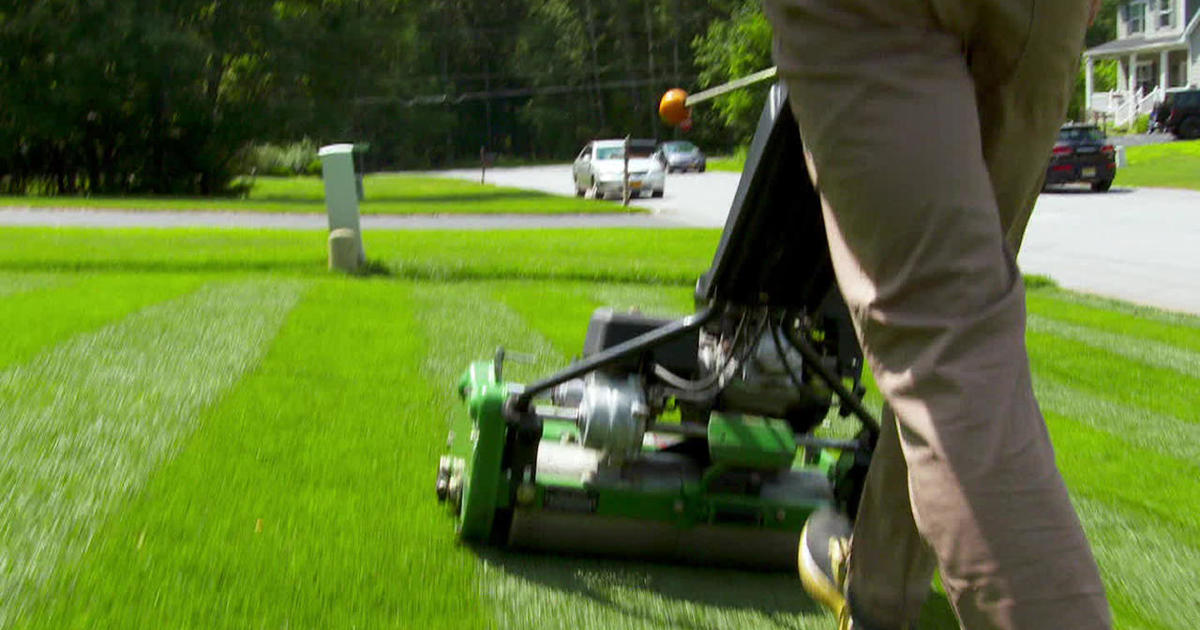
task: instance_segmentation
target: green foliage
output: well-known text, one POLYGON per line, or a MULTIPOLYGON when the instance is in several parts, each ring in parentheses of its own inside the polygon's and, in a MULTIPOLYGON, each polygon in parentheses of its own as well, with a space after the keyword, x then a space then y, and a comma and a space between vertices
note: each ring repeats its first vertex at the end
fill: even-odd
MULTIPOLYGON (((267 172, 300 172, 297 159, 247 147, 270 145, 287 154, 296 138, 309 138, 317 145, 346 141, 371 143, 364 165, 369 171, 477 164, 480 149, 526 159, 567 158, 590 138, 604 136, 664 137, 672 132, 656 119, 657 98, 669 87, 693 88, 696 74, 688 43, 722 15, 724 2, 683 3, 679 0, 440 0, 418 3, 391 0, 242 2, 223 0, 182 0, 166 3, 134 3, 117 0, 11 0, 0 4, 0 193, 139 194, 208 195, 226 192, 233 176, 250 171, 243 158, 251 154, 273 164, 267 172)), ((729 134, 716 122, 703 128, 706 141, 729 144, 729 134)))
MULTIPOLYGON (((736 0, 731 8, 731 17, 727 20, 714 20, 704 35, 696 38, 693 43, 702 86, 709 87, 762 70, 772 65, 771 54, 772 31, 758 0, 736 0)), ((732 92, 713 102, 711 108, 741 143, 748 142, 753 133, 757 119, 762 108, 768 85, 760 85, 732 92)))
POLYGON ((1097 92, 1101 92, 1110 91, 1116 89, 1118 72, 1118 61, 1114 59, 1108 60, 1099 60, 1094 63, 1093 70, 1093 89, 1097 92))
MULTIPOLYGON (((1093 63, 1093 92, 1105 92, 1115 89, 1117 77, 1117 60, 1100 60, 1093 63)), ((1086 119, 1085 105, 1086 77, 1086 66, 1082 64, 1076 77, 1071 99, 1068 106, 1067 119, 1081 121, 1086 119)))
POLYGON ((1147 132, 1149 127, 1149 115, 1145 114, 1137 116, 1131 126, 1131 132, 1137 134, 1143 134, 1147 132))
POLYGON ((1123 0, 1102 0, 1101 7, 1092 24, 1088 27, 1085 37, 1085 46, 1091 48, 1116 38, 1116 25, 1118 9, 1123 0))
POLYGON ((320 175, 321 169, 317 155, 318 147, 312 140, 306 139, 297 142, 278 145, 266 143, 254 145, 248 149, 247 162, 244 166, 251 174, 283 177, 297 175, 320 175))

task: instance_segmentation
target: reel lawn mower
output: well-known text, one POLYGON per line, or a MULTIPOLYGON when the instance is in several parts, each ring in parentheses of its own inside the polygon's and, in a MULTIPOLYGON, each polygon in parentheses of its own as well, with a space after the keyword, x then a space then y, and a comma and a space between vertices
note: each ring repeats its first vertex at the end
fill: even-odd
POLYGON ((606 555, 769 570, 795 570, 799 538, 809 514, 830 505, 853 518, 878 431, 878 421, 862 406, 862 355, 831 267, 818 195, 807 174, 801 141, 782 85, 776 83, 769 93, 713 263, 696 284, 696 313, 675 321, 601 309, 591 316, 580 360, 539 381, 524 385, 504 381, 504 351, 469 366, 457 388, 469 411, 454 422, 437 475, 437 497, 449 508, 462 540, 557 553, 606 555), (842 417, 853 416, 858 426, 840 439, 815 434, 835 406, 842 417))

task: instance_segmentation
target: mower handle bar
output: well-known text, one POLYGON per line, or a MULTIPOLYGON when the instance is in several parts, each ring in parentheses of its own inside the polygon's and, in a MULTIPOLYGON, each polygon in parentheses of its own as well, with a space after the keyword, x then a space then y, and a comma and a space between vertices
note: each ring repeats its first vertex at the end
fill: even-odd
POLYGON ((701 327, 708 322, 718 313, 713 306, 706 306, 690 316, 671 322, 585 358, 561 371, 530 385, 522 392, 516 395, 513 402, 514 410, 520 413, 527 412, 533 399, 538 395, 564 383, 611 364, 642 352, 649 348, 669 341, 701 327))

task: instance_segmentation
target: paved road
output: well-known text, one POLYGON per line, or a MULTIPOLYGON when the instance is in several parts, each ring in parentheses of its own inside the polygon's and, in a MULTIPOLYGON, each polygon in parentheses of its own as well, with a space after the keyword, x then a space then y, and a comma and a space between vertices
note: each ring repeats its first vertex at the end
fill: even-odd
MULTIPOLYGON (((1065 287, 1175 310, 1200 313, 1200 192, 1162 189, 1114 190, 1106 194, 1093 194, 1083 189, 1065 189, 1040 196, 1019 260, 1024 271, 1050 276, 1065 287)), ((609 227, 722 227, 737 184, 738 174, 712 172, 703 174, 670 174, 664 199, 640 199, 634 203, 652 210, 652 215, 428 217, 363 216, 364 229, 471 229, 604 226, 609 227)), ((197 226, 325 229, 325 217, 318 215, 206 212, 146 212, 0 209, 0 225, 70 225, 108 227, 137 226, 168 227, 197 226)), ((565 194, 573 193, 568 165, 489 170, 488 182, 565 194)), ((441 175, 475 179, 477 171, 448 171, 441 175)))
MULTIPOLYGON (((657 218, 667 223, 699 227, 723 227, 740 174, 714 171, 703 173, 675 173, 667 176, 664 198, 658 199, 645 198, 633 200, 632 204, 652 210, 657 218)), ((492 184, 537 190, 562 195, 574 195, 570 164, 543 166, 488 169, 485 180, 492 184)), ((462 169, 425 173, 427 174, 479 181, 479 169, 462 169)))
MULTIPOLYGON (((1084 188, 1066 187, 1040 195, 1018 260, 1025 272, 1049 275, 1065 287, 1170 309, 1200 313, 1200 192, 1163 189, 1115 189, 1105 194, 1095 194, 1084 188)), ((669 174, 664 199, 640 199, 633 203, 653 210, 665 222, 722 228, 740 175, 714 172, 703 174, 669 174)), ((573 194, 569 165, 490 170, 488 180, 496 184, 536 189, 559 194, 573 194)), ((443 171, 445 177, 478 178, 478 171, 443 171)))
POLYGON ((1049 275, 1065 287, 1169 309, 1200 313, 1200 192, 1168 189, 1115 189, 1106 194, 1093 194, 1084 189, 1041 194, 1018 259, 1023 271, 1049 275))
MULTIPOLYGON (((139 211, 29 208, 0 208, 0 226, 102 227, 109 228, 132 227, 152 227, 156 228, 193 227, 245 228, 320 230, 329 229, 325 214, 186 211, 139 211)), ((569 215, 367 215, 361 217, 363 230, 468 229, 476 230, 526 228, 635 227, 683 227, 683 225, 648 214, 569 215)))

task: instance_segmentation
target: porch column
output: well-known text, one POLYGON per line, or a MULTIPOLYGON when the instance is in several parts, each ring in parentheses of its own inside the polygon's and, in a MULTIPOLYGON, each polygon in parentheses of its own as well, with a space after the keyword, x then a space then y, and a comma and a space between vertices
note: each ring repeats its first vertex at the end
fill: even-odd
POLYGON ((1169 67, 1168 63, 1169 57, 1169 50, 1164 50, 1160 52, 1159 71, 1159 89, 1165 97, 1165 90, 1169 87, 1169 67))
POLYGON ((1085 76, 1085 119, 1091 115, 1092 109, 1093 80, 1094 66, 1094 60, 1090 55, 1085 58, 1086 69, 1085 76))
POLYGON ((1131 94, 1135 93, 1137 85, 1137 52, 1130 53, 1129 61, 1128 82, 1126 88, 1131 94))
POLYGON ((1113 90, 1116 92, 1126 92, 1128 89, 1128 74, 1126 70, 1128 61, 1117 58, 1117 80, 1113 90))

